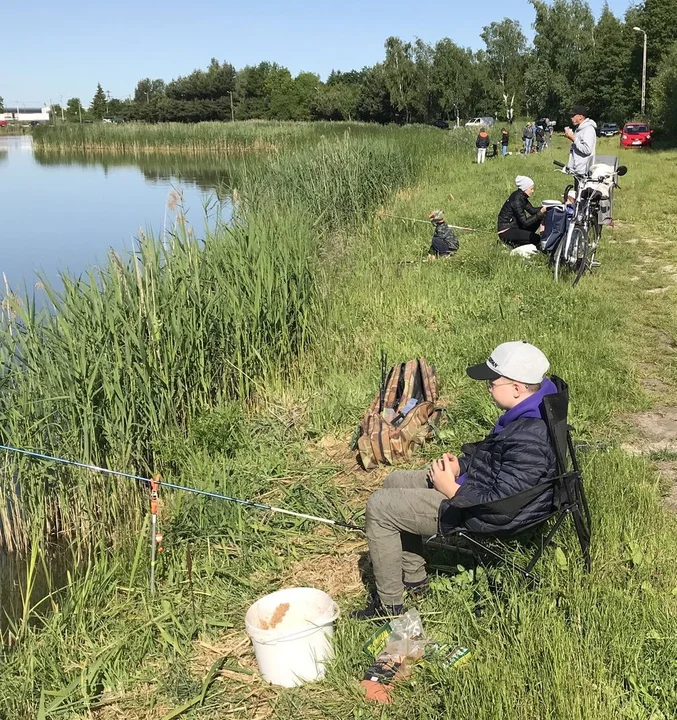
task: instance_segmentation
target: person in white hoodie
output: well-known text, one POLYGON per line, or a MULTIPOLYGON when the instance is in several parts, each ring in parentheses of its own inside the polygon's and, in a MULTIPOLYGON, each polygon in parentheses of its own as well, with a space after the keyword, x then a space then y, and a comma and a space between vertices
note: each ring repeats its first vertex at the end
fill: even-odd
POLYGON ((595 155, 597 137, 596 132, 596 123, 591 119, 587 117, 588 113, 587 107, 579 104, 573 106, 570 115, 572 123, 576 128, 575 132, 569 127, 565 128, 565 136, 572 142, 567 167, 571 172, 583 173, 588 169, 590 158, 595 155))

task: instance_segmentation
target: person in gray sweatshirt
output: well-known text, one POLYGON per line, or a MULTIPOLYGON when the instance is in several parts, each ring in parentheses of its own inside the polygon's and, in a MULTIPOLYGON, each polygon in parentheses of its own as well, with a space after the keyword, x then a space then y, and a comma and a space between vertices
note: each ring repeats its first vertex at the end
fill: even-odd
POLYGON ((577 173, 585 173, 589 167, 590 159, 594 156, 596 149, 596 123, 588 117, 588 110, 585 105, 573 105, 570 115, 572 123, 576 128, 575 132, 569 127, 565 128, 564 134, 572 143, 567 164, 567 169, 577 173))

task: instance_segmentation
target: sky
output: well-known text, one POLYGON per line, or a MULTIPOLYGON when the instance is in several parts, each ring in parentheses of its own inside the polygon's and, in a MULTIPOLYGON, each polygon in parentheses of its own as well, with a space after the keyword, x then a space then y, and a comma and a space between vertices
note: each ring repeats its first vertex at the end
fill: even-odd
MULTIPOLYGON (((481 49, 482 27, 507 16, 519 21, 528 37, 532 38, 533 9, 526 0, 484 0, 480 3, 463 0, 340 0, 330 3, 314 0, 259 0, 255 2, 224 0, 179 1, 119 0, 113 3, 88 0, 34 0, 6 3, 2 13, 3 37, 3 61, 0 65, 0 95, 7 106, 66 102, 69 97, 79 97, 85 107, 91 101, 98 83, 114 97, 123 99, 133 94, 137 81, 145 77, 169 80, 207 66, 212 57, 231 63, 237 68, 267 60, 287 66, 294 75, 301 71, 317 72, 324 81, 331 69, 348 70, 375 64, 384 58, 384 40, 392 34, 410 42, 418 37, 431 44, 446 36, 461 46, 481 49)), ((629 0, 607 0, 612 11, 621 18, 629 4, 629 0)), ((588 0, 594 14, 599 16, 605 0, 588 0)))

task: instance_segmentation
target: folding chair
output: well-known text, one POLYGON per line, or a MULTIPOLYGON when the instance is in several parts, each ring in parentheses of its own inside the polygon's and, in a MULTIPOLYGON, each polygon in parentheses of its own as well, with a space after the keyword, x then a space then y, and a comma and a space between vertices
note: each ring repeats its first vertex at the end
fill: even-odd
POLYGON ((571 427, 567 422, 568 402, 568 385, 555 375, 550 378, 558 389, 557 393, 545 397, 541 405, 541 412, 548 429, 550 440, 556 456, 557 476, 513 496, 482 505, 469 507, 456 506, 459 512, 460 521, 457 527, 447 534, 431 536, 426 542, 426 546, 446 550, 464 547, 472 552, 476 566, 486 557, 508 564, 530 580, 537 582, 538 578, 533 569, 567 517, 571 516, 577 536, 586 572, 591 570, 590 550, 591 517, 582 482, 582 477, 571 435, 571 427), (553 505, 550 514, 505 534, 497 530, 485 533, 469 530, 464 527, 464 518, 479 514, 484 518, 492 514, 514 516, 542 497, 543 493, 552 493, 553 505), (517 540, 531 533, 540 536, 536 550, 526 566, 516 563, 495 548, 504 541, 517 540))

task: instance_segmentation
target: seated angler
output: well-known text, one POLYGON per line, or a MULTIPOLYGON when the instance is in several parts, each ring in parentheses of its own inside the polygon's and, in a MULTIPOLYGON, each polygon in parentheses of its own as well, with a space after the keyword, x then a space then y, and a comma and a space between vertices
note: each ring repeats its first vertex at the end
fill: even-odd
POLYGON ((385 615, 397 615, 404 612, 404 591, 419 595, 427 586, 425 560, 422 554, 422 536, 430 536, 459 527, 460 517, 459 507, 463 507, 463 526, 469 530, 495 531, 511 531, 543 518, 551 512, 553 500, 552 492, 542 494, 534 501, 512 515, 497 515, 482 508, 487 503, 510 497, 539 484, 556 474, 556 461, 545 421, 541 417, 540 406, 544 397, 557 392, 554 383, 544 376, 549 367, 549 361, 537 347, 523 342, 507 342, 497 347, 486 362, 466 368, 472 379, 485 381, 494 403, 504 411, 489 435, 479 443, 464 446, 460 457, 447 452, 428 468, 417 471, 395 471, 387 477, 382 488, 371 495, 366 506, 366 532, 377 591, 365 608, 354 613, 353 617, 364 619, 385 615))
POLYGON ((443 211, 439 210, 434 210, 429 214, 429 218, 435 229, 431 242, 431 246, 428 252, 429 259, 433 259, 437 257, 449 257, 455 254, 459 247, 459 242, 457 237, 452 228, 446 223, 443 211))
POLYGON ((515 179, 516 189, 504 203, 498 215, 497 228, 499 239, 510 247, 515 248, 526 245, 534 245, 536 250, 540 241, 537 231, 546 213, 545 206, 538 209, 531 205, 530 199, 535 189, 534 181, 530 177, 518 175, 515 179))

